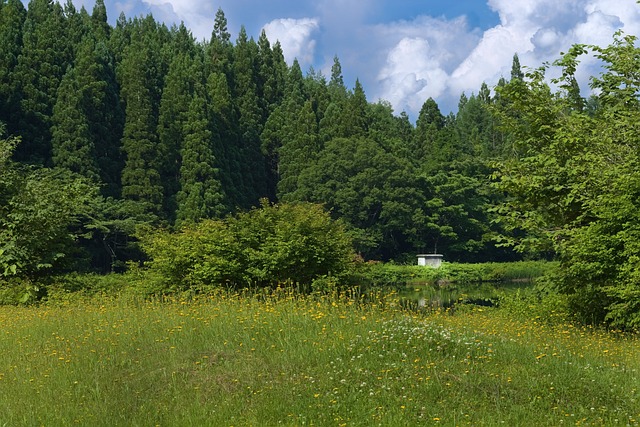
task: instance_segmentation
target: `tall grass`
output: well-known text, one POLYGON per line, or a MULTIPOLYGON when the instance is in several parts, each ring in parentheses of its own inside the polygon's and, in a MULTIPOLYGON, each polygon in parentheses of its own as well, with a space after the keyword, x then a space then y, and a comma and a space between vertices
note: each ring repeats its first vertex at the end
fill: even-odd
POLYGON ((497 309, 421 314, 400 310, 392 296, 380 296, 365 302, 343 296, 298 296, 285 291, 256 295, 225 292, 188 301, 103 298, 32 307, 0 307, 0 425, 85 425, 89 426, 210 425, 430 425, 638 425, 640 421, 640 347, 637 337, 561 325, 551 326, 536 319, 515 320, 497 309))

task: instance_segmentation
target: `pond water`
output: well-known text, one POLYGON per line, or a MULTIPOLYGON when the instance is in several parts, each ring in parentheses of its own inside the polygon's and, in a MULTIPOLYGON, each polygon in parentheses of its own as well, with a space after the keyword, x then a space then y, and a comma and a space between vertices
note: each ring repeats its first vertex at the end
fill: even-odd
POLYGON ((399 293, 401 304, 406 307, 418 310, 424 310, 453 307, 457 304, 472 304, 482 306, 491 306, 495 305, 496 298, 506 293, 516 292, 517 290, 530 288, 532 285, 531 281, 509 281, 511 282, 488 283, 448 284, 437 286, 426 284, 412 283, 400 288, 399 293))

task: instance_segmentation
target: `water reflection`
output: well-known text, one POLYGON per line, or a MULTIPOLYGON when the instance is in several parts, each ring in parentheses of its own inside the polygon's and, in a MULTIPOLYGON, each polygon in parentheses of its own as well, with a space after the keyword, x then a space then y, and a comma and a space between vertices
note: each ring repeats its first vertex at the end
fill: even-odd
POLYGON ((532 286, 531 282, 518 281, 514 282, 465 284, 464 285, 448 284, 441 286, 435 286, 427 284, 418 284, 414 283, 404 287, 399 290, 400 302, 406 308, 417 310, 426 310, 446 308, 451 308, 458 304, 471 304, 481 306, 491 306, 495 305, 499 296, 532 286))

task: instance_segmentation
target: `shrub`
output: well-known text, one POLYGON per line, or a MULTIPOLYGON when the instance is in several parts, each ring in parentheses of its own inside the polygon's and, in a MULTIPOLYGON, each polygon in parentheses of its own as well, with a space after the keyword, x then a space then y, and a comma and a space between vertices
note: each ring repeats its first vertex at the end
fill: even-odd
POLYGON ((326 276, 339 278, 346 275, 354 259, 351 243, 341 223, 333 220, 321 206, 308 203, 271 205, 263 200, 261 207, 223 220, 207 220, 187 226, 175 234, 161 230, 149 232, 140 236, 143 248, 151 259, 147 264, 157 290, 170 291, 203 286, 272 286, 297 283, 310 286, 314 279, 326 276))

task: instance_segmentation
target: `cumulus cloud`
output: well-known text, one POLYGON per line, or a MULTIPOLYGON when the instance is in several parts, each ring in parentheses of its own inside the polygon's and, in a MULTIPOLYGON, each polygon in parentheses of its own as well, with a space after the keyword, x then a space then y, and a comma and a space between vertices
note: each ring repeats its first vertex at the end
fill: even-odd
MULTIPOLYGON (((523 66, 536 67, 556 59, 574 43, 609 45, 614 31, 621 29, 630 34, 640 34, 640 12, 634 0, 488 0, 488 6, 497 13, 500 19, 499 24, 482 32, 468 28, 464 19, 448 20, 422 17, 412 22, 400 22, 375 28, 379 33, 392 38, 391 33, 398 34, 393 44, 385 48, 385 60, 377 76, 381 97, 390 101, 396 110, 406 109, 414 118, 422 103, 430 96, 437 100, 443 111, 455 110, 460 93, 477 93, 483 81, 492 86, 502 77, 509 78, 513 54, 517 53, 523 66)), ((587 77, 598 73, 599 65, 595 59, 585 59, 577 73, 584 95, 588 94, 587 77)))
POLYGON ((291 64, 296 57, 302 65, 307 65, 313 62, 315 51, 316 41, 313 37, 319 28, 319 24, 318 19, 307 18, 301 19, 276 19, 266 24, 263 28, 269 40, 273 43, 280 41, 286 61, 291 64))
POLYGON ((463 17, 451 20, 421 16, 412 21, 402 21, 374 27, 371 32, 378 34, 378 38, 390 44, 384 49, 385 53, 380 71, 377 76, 379 86, 377 97, 390 101, 397 111, 404 110, 414 113, 420 109, 425 100, 430 97, 437 99, 444 97, 448 89, 450 74, 469 54, 480 39, 480 33, 468 27, 467 20, 463 17))
POLYGON ((428 40, 421 38, 404 38, 388 53, 386 65, 378 75, 382 85, 382 98, 391 102, 396 108, 400 107, 406 110, 415 111, 419 110, 424 100, 430 97, 436 99, 442 95, 446 87, 448 76, 442 65, 441 61, 437 58, 438 52, 432 49, 428 40))
POLYGON ((186 26, 198 40, 210 38, 213 27, 213 23, 215 12, 213 3, 199 0, 141 0, 153 10, 154 15, 158 15, 159 19, 167 23, 171 22, 176 23, 184 22, 186 26))

